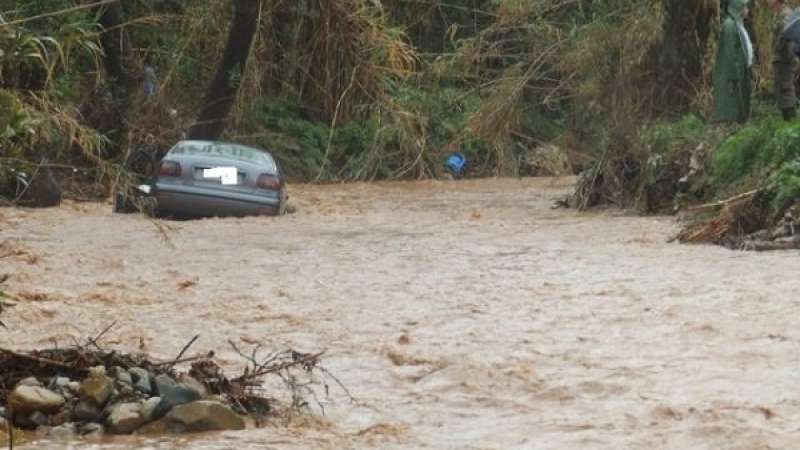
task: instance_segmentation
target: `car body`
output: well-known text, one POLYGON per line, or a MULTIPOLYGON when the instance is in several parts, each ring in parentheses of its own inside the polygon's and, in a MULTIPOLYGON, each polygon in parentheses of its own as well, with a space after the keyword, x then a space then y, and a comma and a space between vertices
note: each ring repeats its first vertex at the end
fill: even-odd
POLYGON ((277 162, 266 150, 234 143, 216 141, 184 140, 174 145, 157 164, 149 195, 155 200, 155 212, 157 216, 192 217, 265 215, 280 215, 285 213, 287 198, 286 185, 277 162))

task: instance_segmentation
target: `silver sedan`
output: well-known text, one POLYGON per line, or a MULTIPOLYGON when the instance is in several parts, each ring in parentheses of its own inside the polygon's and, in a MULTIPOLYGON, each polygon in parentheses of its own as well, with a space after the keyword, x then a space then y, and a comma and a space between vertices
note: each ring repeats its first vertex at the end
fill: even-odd
POLYGON ((261 149, 227 142, 186 140, 178 142, 158 163, 156 175, 152 183, 150 195, 155 199, 157 216, 188 217, 264 215, 285 214, 287 197, 286 186, 278 165, 270 153, 261 149))

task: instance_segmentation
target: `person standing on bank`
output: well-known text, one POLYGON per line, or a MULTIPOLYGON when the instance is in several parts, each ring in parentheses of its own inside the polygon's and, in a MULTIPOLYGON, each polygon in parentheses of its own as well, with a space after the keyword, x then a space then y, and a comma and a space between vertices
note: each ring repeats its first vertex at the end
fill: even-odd
POLYGON ((749 119, 752 89, 751 70, 754 58, 754 54, 752 42, 746 30, 743 22, 747 12, 747 6, 748 0, 729 0, 727 9, 720 34, 713 74, 713 103, 712 120, 718 122, 743 122, 749 119))
POLYGON ((148 99, 152 98, 156 95, 158 88, 158 82, 156 74, 154 69, 149 59, 145 63, 143 69, 143 74, 145 95, 148 99))
POLYGON ((786 4, 785 0, 765 0, 769 7, 777 13, 773 37, 773 59, 774 89, 777 106, 785 120, 789 121, 795 118, 797 102, 795 83, 794 64, 795 54, 797 45, 785 37, 783 32, 787 18, 791 15, 792 11, 786 4))

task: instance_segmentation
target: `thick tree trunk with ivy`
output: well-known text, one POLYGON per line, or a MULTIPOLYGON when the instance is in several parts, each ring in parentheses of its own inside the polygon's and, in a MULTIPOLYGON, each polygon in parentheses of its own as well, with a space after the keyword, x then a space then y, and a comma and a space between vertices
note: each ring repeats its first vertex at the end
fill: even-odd
POLYGON ((191 128, 188 134, 189 139, 199 139, 214 140, 219 138, 223 131, 225 121, 234 103, 250 52, 253 41, 257 31, 260 19, 261 0, 234 0, 235 9, 224 54, 205 98, 202 109, 195 123, 191 128))
POLYGON ((664 13, 663 38, 661 44, 654 49, 657 76, 656 99, 661 107, 675 113, 682 113, 690 106, 698 87, 702 82, 704 60, 712 30, 713 23, 718 14, 718 0, 662 0, 664 13))

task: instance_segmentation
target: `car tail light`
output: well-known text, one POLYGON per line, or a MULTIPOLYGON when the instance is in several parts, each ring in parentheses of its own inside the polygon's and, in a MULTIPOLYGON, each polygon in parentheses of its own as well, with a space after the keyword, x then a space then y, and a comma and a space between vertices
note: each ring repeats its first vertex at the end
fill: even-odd
POLYGON ((181 167, 179 163, 172 161, 165 160, 160 163, 158 171, 158 176, 179 177, 181 174, 181 167))
POLYGON ((281 189, 281 181, 277 176, 269 174, 263 174, 258 177, 257 182, 257 187, 263 189, 276 191, 281 189))

